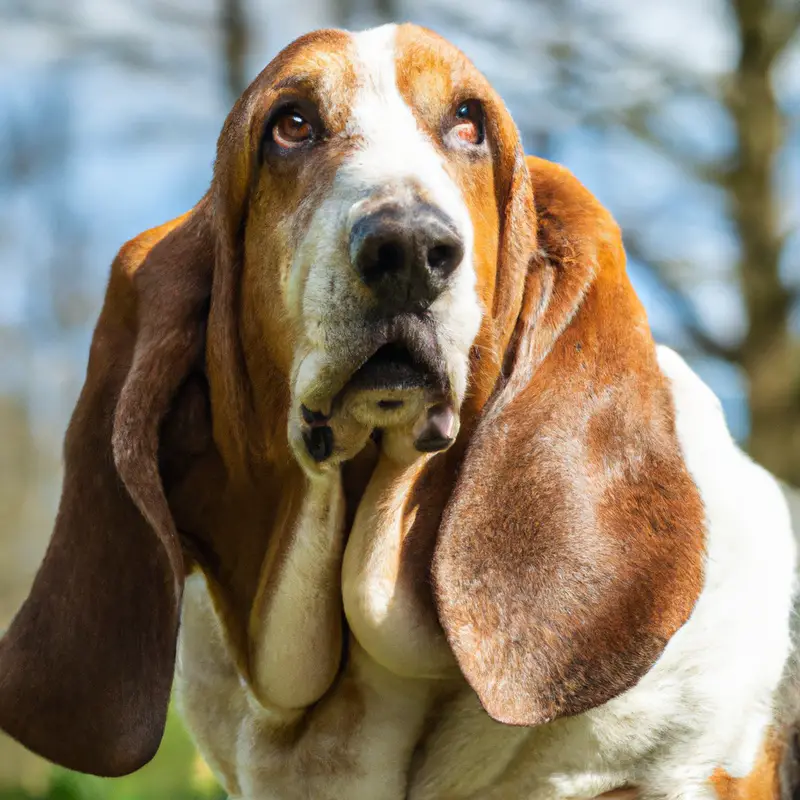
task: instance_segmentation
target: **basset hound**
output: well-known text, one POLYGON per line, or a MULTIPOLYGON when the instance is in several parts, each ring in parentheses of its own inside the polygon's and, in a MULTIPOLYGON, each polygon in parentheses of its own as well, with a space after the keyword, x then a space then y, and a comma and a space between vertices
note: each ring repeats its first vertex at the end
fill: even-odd
POLYGON ((619 229, 600 203, 564 168, 523 154, 516 127, 495 91, 461 52, 431 32, 406 24, 354 34, 330 30, 304 36, 279 53, 238 100, 222 128, 211 189, 190 212, 127 243, 115 260, 91 350, 86 381, 66 436, 63 494, 51 543, 27 600, 0 644, 0 727, 34 751, 72 769, 112 776, 139 769, 159 746, 172 686, 196 743, 232 798, 261 800, 561 800, 568 798, 777 798, 794 784, 793 615, 796 551, 787 504, 776 481, 736 448, 717 400, 677 354, 654 344, 644 311, 628 280, 619 229))

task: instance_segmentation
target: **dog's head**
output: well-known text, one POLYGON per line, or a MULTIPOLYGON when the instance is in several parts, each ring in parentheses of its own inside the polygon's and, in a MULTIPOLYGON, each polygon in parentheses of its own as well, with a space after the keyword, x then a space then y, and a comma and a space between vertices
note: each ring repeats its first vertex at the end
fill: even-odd
POLYGON ((301 38, 277 56, 236 103, 221 133, 212 187, 192 212, 129 242, 116 259, 93 343, 87 378, 67 435, 64 489, 53 539, 29 597, 0 645, 0 726, 43 755, 77 769, 116 775, 140 766, 158 747, 168 703, 187 554, 199 561, 215 586, 222 617, 239 620, 239 651, 259 592, 265 538, 290 522, 306 482, 356 456, 376 429, 390 433, 393 460, 434 459, 457 439, 447 506, 419 515, 439 526, 431 572, 439 617, 460 667, 491 715, 507 723, 532 724, 593 707, 636 683, 691 612, 702 572, 702 508, 677 446, 668 389, 658 369, 645 316, 627 281, 619 232, 607 212, 569 173, 553 164, 524 157, 516 129, 499 97, 463 54, 436 35, 413 26, 390 26, 360 34, 328 30, 301 38))
MULTIPOLYGON (((471 349, 476 343, 492 352, 511 334, 513 293, 519 290, 522 271, 503 280, 497 271, 512 183, 528 183, 517 132, 499 97, 461 52, 434 34, 412 26, 388 26, 358 34, 330 30, 303 37, 278 56, 249 88, 228 119, 221 139, 213 195, 215 213, 225 219, 231 248, 241 248, 237 311, 251 348, 247 357, 261 359, 290 381, 290 436, 301 459, 337 462, 359 448, 359 431, 406 426, 416 450, 428 452, 445 448, 456 438, 460 411, 469 383, 471 349), (324 436, 320 423, 338 419, 357 423, 328 425, 324 436)), ((534 243, 530 190, 518 184, 520 216, 528 215, 527 240, 519 245, 532 254, 534 243)), ((224 353, 219 362, 235 363, 224 353)))

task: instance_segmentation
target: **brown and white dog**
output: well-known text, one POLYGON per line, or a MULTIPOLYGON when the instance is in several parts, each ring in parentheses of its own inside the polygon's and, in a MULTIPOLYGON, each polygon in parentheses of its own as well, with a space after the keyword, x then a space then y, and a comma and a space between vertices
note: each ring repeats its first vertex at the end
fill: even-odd
POLYGON ((78 770, 118 776, 144 764, 159 746, 177 658, 177 696, 197 744, 232 797, 250 800, 485 800, 589 798, 776 798, 791 788, 792 721, 781 693, 791 675, 795 545, 785 501, 776 482, 738 450, 727 431, 718 401, 675 353, 656 346, 626 273, 620 233, 609 215, 566 169, 523 154, 515 126, 497 95, 464 55, 439 37, 414 26, 387 26, 362 33, 320 31, 295 41, 268 66, 238 101, 222 129, 212 188, 192 211, 127 243, 115 261, 94 340, 85 384, 67 435, 64 490, 53 539, 29 597, 0 645, 0 727, 45 757, 78 770))

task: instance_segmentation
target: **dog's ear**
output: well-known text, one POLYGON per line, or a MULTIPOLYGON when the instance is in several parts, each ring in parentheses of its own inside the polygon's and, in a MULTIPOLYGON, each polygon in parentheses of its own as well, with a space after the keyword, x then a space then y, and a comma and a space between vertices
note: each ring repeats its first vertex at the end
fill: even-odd
POLYGON ((201 359, 214 252, 207 200, 188 215, 137 237, 123 248, 113 265, 105 301, 94 335, 86 379, 66 436, 63 491, 52 539, 29 596, 0 643, 0 727, 31 750, 68 768, 108 776, 125 775, 151 759, 161 741, 171 688, 184 577, 184 557, 159 474, 160 426, 183 381, 201 359))
MULTIPOLYGON (((610 216, 568 171, 545 161, 528 160, 529 179, 518 175, 517 191, 531 191, 535 217, 527 230, 511 231, 517 257, 527 251, 526 268, 500 261, 498 281, 523 271, 516 328, 510 339, 505 375, 479 421, 442 522, 432 569, 438 612, 459 666, 492 717, 510 724, 533 725, 593 708, 631 687, 646 673, 691 613, 701 586, 705 518, 699 494, 685 467, 676 434, 670 390, 659 369, 646 317, 627 279, 620 233, 610 216)), ((525 198, 510 203, 525 207, 525 198)))

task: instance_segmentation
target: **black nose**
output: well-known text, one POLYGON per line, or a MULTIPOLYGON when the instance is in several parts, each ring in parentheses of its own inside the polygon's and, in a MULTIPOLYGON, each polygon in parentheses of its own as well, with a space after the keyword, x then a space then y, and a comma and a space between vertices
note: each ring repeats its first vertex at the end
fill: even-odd
POLYGON ((434 300, 446 286, 448 278, 463 260, 464 245, 451 220, 434 206, 420 203, 408 207, 393 205, 384 207, 359 219, 353 226, 350 237, 350 255, 352 264, 363 281, 375 294, 381 304, 392 311, 424 307, 434 300))

